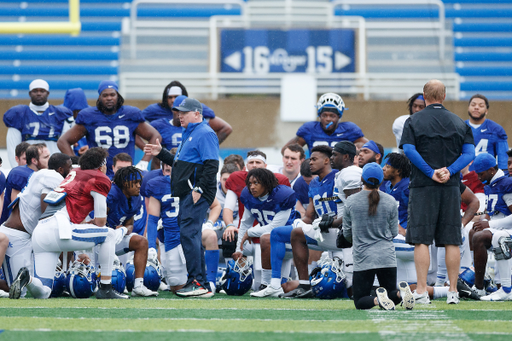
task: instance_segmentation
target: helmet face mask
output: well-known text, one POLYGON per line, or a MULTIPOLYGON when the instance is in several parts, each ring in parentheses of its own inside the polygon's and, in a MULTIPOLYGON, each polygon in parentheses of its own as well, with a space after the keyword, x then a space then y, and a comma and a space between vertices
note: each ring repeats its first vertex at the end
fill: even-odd
POLYGON ((318 101, 317 106, 317 110, 318 116, 325 111, 331 111, 337 113, 341 119, 343 113, 345 109, 345 105, 343 99, 338 95, 334 93, 327 93, 322 95, 318 101))

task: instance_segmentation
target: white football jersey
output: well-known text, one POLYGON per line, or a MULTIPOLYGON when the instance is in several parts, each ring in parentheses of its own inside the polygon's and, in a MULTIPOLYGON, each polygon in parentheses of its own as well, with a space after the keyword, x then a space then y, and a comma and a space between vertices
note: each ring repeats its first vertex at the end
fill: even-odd
POLYGON ((42 214, 41 209, 41 195, 48 193, 60 185, 60 183, 64 180, 63 176, 54 170, 46 169, 42 169, 32 174, 26 186, 19 195, 19 201, 18 203, 20 211, 20 217, 23 225, 28 233, 32 234, 42 214))

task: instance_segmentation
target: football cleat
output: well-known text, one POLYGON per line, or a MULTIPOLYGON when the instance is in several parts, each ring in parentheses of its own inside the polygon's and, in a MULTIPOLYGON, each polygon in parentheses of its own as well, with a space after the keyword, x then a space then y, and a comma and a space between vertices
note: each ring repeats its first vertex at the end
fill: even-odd
POLYGON ((29 271, 26 267, 22 267, 19 271, 15 279, 11 285, 10 287, 9 296, 10 299, 19 299, 21 295, 22 291, 30 281, 30 276, 29 271))
MULTIPOLYGON (((476 300, 480 300, 480 295, 476 294, 478 293, 472 289, 465 281, 460 278, 458 278, 457 285, 457 290, 459 294, 460 298, 464 298, 476 300)), ((485 296, 485 290, 484 292, 483 296, 484 294, 485 296)))
POLYGON ((278 297, 279 295, 284 293, 282 288, 281 287, 277 289, 276 289, 269 285, 264 289, 250 294, 251 297, 256 297, 260 298, 265 297, 278 297))
POLYGON ((428 292, 426 291, 422 294, 418 294, 415 290, 413 293, 413 296, 415 300, 415 304, 429 304, 431 303, 428 292))
POLYGON ((195 297, 203 295, 208 293, 209 291, 196 280, 193 280, 193 281, 181 289, 177 291, 176 292, 175 294, 180 297, 195 297))
POLYGON ((487 295, 487 293, 485 289, 477 289, 475 285, 473 285, 472 290, 473 291, 478 295, 478 300, 480 300, 480 297, 487 295))
POLYGON ((448 291, 447 296, 447 304, 457 304, 460 302, 459 297, 459 296, 458 292, 454 292, 448 291))
POLYGON ((311 287, 301 286, 297 287, 297 288, 286 293, 282 294, 279 295, 280 298, 298 298, 299 295, 303 298, 311 298, 309 297, 304 297, 304 295, 310 295, 312 299, 314 297, 315 297, 313 293, 312 292, 311 287))
POLYGON ((394 302, 390 299, 388 298, 386 289, 381 287, 380 287, 376 289, 377 300, 380 308, 384 310, 395 310, 395 306, 394 302))
POLYGON ((104 284, 100 283, 99 285, 99 289, 97 291, 95 295, 97 299, 129 299, 130 297, 126 295, 118 293, 113 289, 112 284, 104 284))
POLYGON ((485 301, 508 301, 512 300, 512 292, 508 293, 507 293, 502 289, 504 288, 500 288, 500 289, 488 295, 480 297, 480 300, 485 301))
POLYGON ((402 300, 402 304, 407 310, 411 310, 413 309, 415 304, 415 300, 413 295, 407 282, 402 280, 399 284, 399 287, 400 293, 402 300))
POLYGON ((138 287, 134 287, 131 294, 134 297, 139 297, 137 296, 144 297, 148 297, 155 296, 155 297, 159 295, 158 292, 149 290, 148 288, 143 285, 142 285, 138 287))

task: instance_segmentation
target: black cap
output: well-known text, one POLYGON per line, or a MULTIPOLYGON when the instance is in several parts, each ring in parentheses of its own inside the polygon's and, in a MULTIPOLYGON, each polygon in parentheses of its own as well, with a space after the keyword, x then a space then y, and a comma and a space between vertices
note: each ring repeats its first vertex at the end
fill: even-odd
POLYGON ((345 140, 339 142, 334 146, 333 150, 342 154, 345 154, 356 155, 356 148, 354 144, 350 141, 345 140))
POLYGON ((184 112, 196 111, 200 113, 201 115, 203 111, 201 103, 197 100, 192 98, 185 98, 178 107, 173 107, 174 110, 176 110, 184 112))

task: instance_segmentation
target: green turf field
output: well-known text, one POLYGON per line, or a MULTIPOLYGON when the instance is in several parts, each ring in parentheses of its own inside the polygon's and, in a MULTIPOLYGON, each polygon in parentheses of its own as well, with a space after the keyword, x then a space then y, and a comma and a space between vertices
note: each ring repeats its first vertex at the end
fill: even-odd
POLYGON ((241 297, 229 297, 225 295, 218 295, 211 299, 180 299, 169 293, 161 293, 159 298, 103 301, 94 299, 54 299, 46 300, 24 299, 16 300, 0 299, 0 340, 33 341, 56 340, 177 340, 235 340, 240 341, 263 340, 319 340, 324 341, 345 339, 358 340, 512 340, 512 302, 485 302, 463 301, 458 305, 447 305, 445 300, 434 301, 430 306, 418 306, 416 310, 406 311, 401 307, 389 312, 375 308, 369 311, 356 311, 351 300, 314 300, 252 299, 248 295, 241 297))

